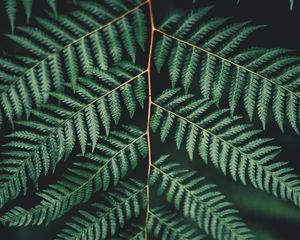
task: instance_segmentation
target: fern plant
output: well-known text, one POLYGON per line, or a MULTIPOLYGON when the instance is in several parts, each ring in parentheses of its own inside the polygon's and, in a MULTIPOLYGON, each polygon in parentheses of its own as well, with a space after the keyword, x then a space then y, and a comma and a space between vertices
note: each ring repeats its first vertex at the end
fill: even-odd
POLYGON ((0 188, 1 224, 13 227, 55 224, 60 219, 65 220, 65 225, 57 231, 56 239, 137 239, 191 239, 243 240, 256 239, 256 233, 231 201, 232 196, 223 194, 220 188, 202 168, 211 166, 214 172, 249 188, 253 187, 270 195, 300 207, 300 180, 288 161, 282 162, 280 158, 282 147, 276 145, 266 134, 266 129, 276 122, 283 134, 286 128, 293 128, 295 136, 299 132, 300 104, 300 72, 299 57, 289 50, 280 48, 245 47, 248 36, 265 27, 248 22, 238 22, 234 19, 214 17, 213 6, 208 6, 185 12, 174 12, 161 23, 157 24, 151 0, 106 0, 102 2, 78 0, 73 10, 64 15, 50 13, 44 18, 36 17, 31 26, 17 27, 15 33, 5 35, 9 42, 20 49, 20 54, 0 58, 1 100, 0 118, 3 122, 4 139, 0 151, 0 188), (30 205, 18 203, 20 199, 34 199, 30 205))

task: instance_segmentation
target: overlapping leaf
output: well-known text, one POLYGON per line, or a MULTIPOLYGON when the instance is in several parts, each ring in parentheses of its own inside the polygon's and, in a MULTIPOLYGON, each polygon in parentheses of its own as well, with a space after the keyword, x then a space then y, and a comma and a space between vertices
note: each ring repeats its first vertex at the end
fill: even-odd
POLYGON ((79 211, 78 216, 74 216, 71 222, 67 223, 68 226, 59 234, 57 239, 84 239, 88 240, 101 239, 107 239, 111 236, 114 236, 118 227, 124 227, 125 221, 134 217, 138 217, 146 207, 146 197, 145 184, 135 179, 130 180, 132 181, 121 182, 119 186, 112 192, 104 196, 105 203, 96 203, 92 205, 97 213, 91 213, 84 211, 79 211))
POLYGON ((36 194, 42 198, 41 203, 30 209, 26 210, 20 207, 15 207, 2 217, 2 222, 7 223, 11 226, 38 225, 44 223, 48 223, 59 218, 78 204, 88 201, 93 194, 100 190, 106 191, 111 184, 115 186, 119 183, 120 179, 127 175, 128 171, 135 168, 147 155, 147 145, 145 133, 133 126, 124 126, 124 131, 113 131, 109 137, 103 136, 100 137, 100 142, 96 147, 94 152, 86 153, 82 161, 74 162, 68 172, 63 174, 63 179, 54 184, 49 185, 49 187, 42 191, 36 194))
POLYGON ((239 180, 245 184, 249 182, 255 187, 292 202, 299 207, 300 205, 300 181, 298 176, 293 173, 293 169, 287 166, 287 162, 276 162, 275 157, 280 153, 280 147, 273 146, 269 144, 270 139, 258 137, 259 130, 254 129, 251 124, 244 124, 239 121, 240 117, 231 117, 228 109, 217 109, 213 107, 214 103, 211 101, 195 98, 192 94, 180 94, 180 89, 167 89, 159 96, 153 104, 154 106, 152 121, 152 128, 154 132, 158 132, 162 141, 165 141, 168 135, 173 134, 172 128, 175 128, 174 138, 177 148, 181 148, 185 144, 185 149, 192 160, 196 150, 203 161, 207 163, 210 162, 219 170, 225 174, 229 174, 235 180, 239 180))
POLYGON ((206 237, 198 231, 191 225, 185 222, 183 218, 179 215, 175 213, 163 206, 159 206, 161 207, 156 207, 151 209, 149 215, 149 220, 147 228, 149 232, 155 236, 155 239, 169 240, 170 239, 178 240, 182 239, 191 240, 201 240, 206 237))
POLYGON ((73 149, 76 141, 81 147, 82 154, 86 153, 87 142, 91 142, 91 149, 94 150, 99 138, 101 124, 105 130, 106 134, 109 134, 112 123, 118 124, 120 119, 122 110, 127 109, 132 118, 139 104, 143 106, 146 95, 146 84, 142 69, 131 63, 125 62, 108 70, 94 69, 89 76, 80 78, 76 96, 69 85, 70 93, 53 93, 52 96, 62 105, 47 104, 39 111, 35 110, 32 112, 35 118, 31 120, 17 122, 24 127, 24 130, 15 131, 8 136, 11 140, 4 145, 8 149, 1 153, 3 158, 0 164, 1 178, 0 200, 1 206, 18 195, 22 189, 26 193, 27 179, 27 175, 36 185, 39 178, 42 173, 47 174, 50 168, 53 172, 57 164, 60 160, 67 157, 73 149))
POLYGON ((300 58, 293 55, 286 49, 273 49, 253 48, 242 50, 238 48, 249 34, 262 26, 255 26, 247 22, 243 23, 230 23, 229 18, 212 18, 208 20, 202 20, 211 8, 207 7, 191 13, 185 17, 180 15, 172 16, 162 25, 160 29, 173 35, 163 33, 156 47, 155 62, 158 72, 167 61, 171 83, 174 88, 180 80, 180 85, 184 87, 186 93, 191 91, 191 85, 196 86, 203 97, 215 100, 218 104, 225 95, 232 115, 237 107, 242 103, 251 121, 256 112, 265 129, 267 117, 272 113, 282 132, 285 120, 298 134, 300 99, 299 91, 300 87, 300 58))
POLYGON ((29 56, 16 59, 0 59, 0 81, 1 85, 0 96, 0 100, 1 110, 10 122, 22 117, 24 113, 28 116, 31 109, 38 107, 47 101, 50 91, 62 91, 65 82, 71 82, 74 90, 76 90, 78 76, 83 72, 87 74, 90 68, 95 67, 99 67, 106 70, 109 64, 122 60, 126 51, 134 61, 137 53, 136 45, 144 46, 146 34, 146 24, 145 15, 142 9, 135 11, 136 7, 142 7, 137 0, 135 4, 129 3, 125 3, 126 9, 116 9, 108 5, 84 1, 77 4, 82 8, 73 12, 66 16, 62 16, 46 18, 35 18, 39 27, 23 27, 19 28, 19 33, 15 35, 7 35, 7 37, 21 46, 25 51, 29 53, 29 56))
MULTIPOLYGON (((223 240, 225 235, 228 240, 241 239, 253 239, 253 236, 250 232, 245 223, 243 223, 237 215, 237 211, 230 208, 231 204, 225 200, 223 195, 215 190, 215 186, 211 184, 204 184, 204 178, 198 176, 197 172, 186 170, 181 164, 175 163, 166 163, 166 159, 170 156, 167 155, 163 155, 152 164, 152 172, 149 180, 151 185, 157 182, 159 183, 158 193, 166 195, 167 201, 173 204, 178 211, 182 212, 185 217, 194 221, 208 234, 212 235, 214 239, 223 240)), ((201 237, 199 236, 192 238, 192 234, 183 238, 188 239, 198 239, 201 237)))

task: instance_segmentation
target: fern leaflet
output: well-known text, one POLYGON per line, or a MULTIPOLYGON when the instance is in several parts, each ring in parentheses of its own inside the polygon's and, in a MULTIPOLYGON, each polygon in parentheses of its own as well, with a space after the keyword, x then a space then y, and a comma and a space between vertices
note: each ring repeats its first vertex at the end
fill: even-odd
POLYGON ((79 5, 82 9, 74 12, 67 16, 62 16, 49 18, 36 18, 40 28, 25 27, 19 28, 21 32, 19 35, 7 35, 7 37, 18 44, 25 50, 32 54, 30 61, 22 59, 14 60, 0 59, 1 66, 0 69, 1 86, 0 95, 0 105, 8 120, 12 122, 17 118, 21 118, 25 112, 28 118, 31 109, 38 107, 47 101, 49 96, 49 91, 62 91, 63 87, 64 78, 71 82, 74 90, 76 89, 78 77, 82 71, 86 75, 91 67, 101 66, 105 70, 111 62, 119 62, 127 50, 132 58, 135 59, 136 53, 136 44, 140 45, 145 42, 146 33, 141 26, 145 21, 143 11, 140 9, 145 3, 133 6, 129 4, 126 8, 126 12, 119 12, 117 16, 113 11, 102 4, 91 3, 87 2, 80 2, 79 5), (137 37, 133 34, 131 25, 136 26, 138 32, 143 34, 137 37), (122 44, 119 40, 120 36, 127 41, 122 44), (104 39, 112 44, 106 46, 104 39), (112 58, 110 61, 108 52, 112 54, 112 58), (134 24, 127 24, 132 21, 134 24), (142 11, 134 12, 138 9, 142 11))
POLYGON ((213 102, 206 100, 196 100, 192 94, 180 94, 180 89, 167 89, 156 100, 153 104, 154 106, 152 121, 152 129, 155 133, 159 128, 160 137, 163 142, 170 133, 173 126, 175 126, 175 140, 178 150, 185 142, 185 147, 190 159, 193 159, 195 150, 198 149, 198 153, 202 160, 206 162, 210 161, 216 168, 225 174, 230 174, 234 180, 240 179, 245 185, 249 181, 255 187, 265 191, 270 192, 274 195, 291 201, 298 207, 300 203, 300 196, 299 189, 300 179, 291 171, 294 170, 286 166, 287 162, 273 162, 280 151, 279 147, 268 145, 270 139, 258 138, 257 136, 260 131, 253 129, 251 125, 239 123, 240 117, 230 117, 227 110, 215 110, 213 107, 213 102))
POLYGON ((236 215, 237 211, 229 208, 231 204, 224 201, 224 196, 220 193, 214 190, 215 185, 203 184, 203 178, 197 176, 195 172, 184 169, 181 165, 176 163, 166 164, 165 160, 170 156, 164 155, 154 162, 152 166, 152 172, 149 180, 151 185, 152 184, 159 181, 159 187, 157 191, 159 195, 165 193, 167 200, 174 205, 177 210, 183 212, 184 216, 193 220, 208 234, 212 235, 214 239, 224 239, 224 235, 229 239, 253 239, 253 237, 244 223, 240 221, 236 215))
POLYGON ((29 210, 18 207, 14 208, 2 216, 2 221, 7 223, 11 226, 39 225, 45 222, 47 224, 63 215, 77 205, 83 202, 87 202, 93 193, 97 192, 102 189, 106 191, 111 183, 115 186, 119 183, 120 179, 127 175, 128 170, 137 166, 140 155, 145 158, 147 154, 147 145, 145 137, 145 133, 133 126, 126 126, 123 131, 116 131, 111 133, 109 137, 101 136, 101 144, 97 145, 94 153, 86 153, 84 159, 78 162, 74 162, 68 172, 64 174, 63 179, 51 185, 46 189, 36 194, 42 198, 41 203, 29 210), (112 145, 115 149, 108 151, 112 145))
POLYGON ((8 200, 13 199, 20 193, 21 189, 26 190, 27 181, 26 174, 28 174, 30 179, 36 184, 42 172, 46 175, 51 168, 53 172, 57 164, 60 160, 67 157, 73 149, 76 141, 78 141, 81 147, 82 155, 86 152, 87 143, 89 138, 92 144, 91 149, 93 150, 98 142, 100 131, 99 126, 102 125, 106 130, 106 134, 109 134, 112 122, 113 121, 118 124, 123 106, 127 108, 131 118, 136 110, 138 100, 142 106, 146 96, 145 89, 140 87, 139 81, 145 81, 143 74, 146 72, 134 65, 125 62, 109 70, 94 69, 89 77, 84 77, 79 79, 78 93, 74 96, 66 93, 53 93, 52 96, 63 104, 59 106, 51 104, 44 105, 42 110, 35 110, 32 112, 36 119, 29 121, 21 121, 17 124, 24 126, 25 130, 15 131, 7 137, 13 139, 4 145, 9 150, 2 152, 4 157, 0 164, 0 170, 5 173, 1 179, 2 188, 0 190, 0 205, 3 206, 8 200))
MULTIPOLYGON (((244 50, 238 50, 238 46, 246 39, 249 34, 261 27, 252 25, 247 22, 243 23, 230 24, 226 18, 213 18, 201 24, 199 24, 198 13, 179 18, 175 22, 168 19, 158 32, 163 34, 157 44, 154 58, 158 72, 167 61, 170 75, 171 86, 175 87, 180 79, 186 93, 190 91, 190 86, 197 80, 197 84, 203 97, 215 100, 218 104, 223 96, 227 95, 228 103, 232 116, 241 101, 251 121, 256 111, 265 129, 266 120, 271 109, 279 127, 283 131, 284 120, 288 121, 291 127, 298 133, 299 118, 298 113, 300 102, 299 88, 300 84, 299 77, 299 58, 289 54, 290 50, 280 49, 274 49, 252 48, 244 50), (163 30, 168 28, 168 32, 173 32, 171 36, 163 30)), ((205 10, 205 14, 209 11, 201 8, 200 14, 205 10)))
POLYGON ((189 224, 185 223, 184 219, 179 216, 171 211, 164 207, 157 207, 150 210, 150 215, 148 224, 148 228, 149 232, 152 232, 156 239, 160 239, 164 240, 171 239, 177 240, 181 239, 188 240, 201 240, 205 238, 205 236, 195 229, 189 224))
POLYGON ((73 217, 67 228, 62 230, 57 239, 80 239, 82 238, 91 240, 96 239, 107 239, 110 235, 114 235, 118 226, 123 227, 126 221, 134 217, 138 217, 146 206, 146 196, 145 185, 136 179, 132 180, 125 182, 121 182, 119 187, 116 188, 113 192, 109 193, 105 196, 105 203, 96 203, 92 205, 97 212, 95 214, 91 214, 85 211, 80 211, 78 216, 73 217))

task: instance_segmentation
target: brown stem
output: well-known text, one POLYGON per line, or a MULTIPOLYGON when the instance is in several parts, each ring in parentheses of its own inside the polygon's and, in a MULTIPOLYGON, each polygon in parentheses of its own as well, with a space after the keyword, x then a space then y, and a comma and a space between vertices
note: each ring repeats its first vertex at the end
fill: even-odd
MULTIPOLYGON (((149 50, 148 61, 147 69, 148 77, 148 107, 147 128, 147 132, 148 152, 148 164, 147 181, 149 177, 151 169, 152 162, 151 161, 151 148, 150 129, 151 109, 152 102, 151 95, 151 63, 153 50, 153 46, 155 29, 153 14, 152 4, 152 0, 148 0, 149 13, 150 19, 151 34, 149 50)), ((145 239, 147 239, 147 224, 149 219, 150 201, 150 189, 148 183, 147 184, 146 190, 147 192, 147 206, 145 224, 145 239)))

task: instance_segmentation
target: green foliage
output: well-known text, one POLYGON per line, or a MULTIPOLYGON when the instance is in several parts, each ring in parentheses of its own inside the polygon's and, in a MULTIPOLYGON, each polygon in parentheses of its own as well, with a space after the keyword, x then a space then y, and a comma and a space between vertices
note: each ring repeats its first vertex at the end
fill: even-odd
POLYGON ((197 148, 199 157, 206 163, 211 162, 214 166, 225 175, 229 174, 234 180, 239 180, 244 184, 250 183, 255 187, 261 190, 269 192, 276 196, 292 201, 296 206, 300 206, 300 194, 299 190, 300 182, 298 176, 293 173, 293 169, 287 167, 287 162, 274 162, 275 157, 280 153, 280 147, 269 145, 270 139, 257 137, 260 130, 255 129, 249 124, 244 124, 240 123, 240 117, 231 117, 228 113, 230 109, 215 109, 213 101, 195 99, 192 94, 180 94, 180 89, 167 89, 154 102, 154 110, 152 118, 152 128, 154 132, 159 131, 160 138, 164 142, 171 132, 171 128, 175 125, 174 141, 179 150, 183 143, 191 161, 197 148))
POLYGON ((231 114, 234 115, 236 108, 242 104, 251 121, 256 112, 265 129, 266 121, 271 112, 280 128, 283 132, 284 121, 288 121, 291 127, 298 133, 299 120, 298 111, 300 103, 299 89, 300 85, 300 58, 290 54, 290 50, 282 49, 275 49, 253 48, 242 50, 238 48, 250 34, 262 26, 254 26, 248 22, 242 23, 229 23, 229 18, 212 18, 200 24, 204 14, 210 12, 208 7, 185 17, 178 17, 179 26, 175 25, 171 16, 161 27, 177 38, 183 39, 194 45, 190 46, 185 42, 179 42, 165 35, 158 41, 154 58, 158 72, 167 62, 172 88, 179 85, 183 87, 186 93, 190 92, 195 80, 202 96, 216 101, 217 106, 224 96, 226 96, 231 114))
POLYGON ((118 235, 119 236, 111 239, 115 240, 124 240, 128 239, 135 240, 143 240, 145 235, 145 230, 143 226, 142 225, 132 224, 132 226, 130 226, 126 232, 123 232, 118 235))
MULTIPOLYGON (((158 190, 158 194, 165 194, 168 202, 172 203, 178 211, 181 211, 186 218, 190 218, 198 224, 200 228, 204 230, 207 234, 211 234, 214 239, 222 239, 226 235, 228 239, 253 239, 253 237, 244 223, 240 221, 236 215, 237 211, 229 208, 231 204, 225 201, 222 194, 214 190, 215 186, 211 184, 203 184, 203 178, 197 176, 197 172, 187 170, 177 163, 166 164, 165 160, 170 156, 166 155, 160 157, 152 166, 152 172, 149 179, 150 185, 156 182, 160 182, 158 190)), ((190 235, 184 238, 193 239, 190 235)), ((164 215, 163 211, 157 211, 163 215, 164 215)), ((149 223, 151 227, 151 219, 149 223)))
POLYGON ((62 230, 57 239, 85 239, 89 240, 100 239, 106 239, 110 236, 115 235, 117 226, 124 227, 125 221, 140 215, 142 210, 146 208, 146 197, 145 184, 135 179, 125 182, 121 182, 119 187, 115 188, 113 192, 111 192, 104 196, 105 203, 96 203, 91 205, 97 212, 94 214, 81 210, 77 216, 72 217, 72 222, 67 223, 68 227, 62 230))
POLYGON ((126 11, 130 10, 130 6, 126 5, 126 9, 115 9, 111 7, 85 1, 78 3, 80 10, 77 10, 65 16, 51 16, 48 18, 36 18, 38 27, 18 27, 19 32, 15 35, 6 35, 10 40, 15 42, 23 48, 28 54, 27 58, 9 59, 1 58, 0 77, 1 80, 0 99, 1 110, 11 123, 15 120, 22 118, 25 112, 28 118, 31 108, 39 108, 41 104, 47 102, 49 95, 49 91, 63 91, 66 82, 70 82, 75 92, 78 78, 82 73, 87 74, 91 68, 95 67, 107 70, 109 65, 122 60, 126 52, 135 60, 137 52, 136 45, 144 46, 146 36, 144 15, 143 11, 129 12, 123 17, 119 18, 126 11), (139 35, 132 34, 134 29, 139 35))
POLYGON ((2 221, 8 223, 12 226, 37 225, 44 223, 48 223, 60 217, 64 214, 69 211, 75 206, 83 202, 87 202, 90 198, 92 194, 101 190, 106 191, 111 183, 115 186, 119 183, 120 179, 127 175, 129 169, 134 169, 137 165, 141 155, 144 159, 147 155, 147 144, 145 134, 133 126, 126 126, 123 131, 112 132, 109 137, 101 136, 101 145, 98 144, 94 152, 86 153, 84 159, 73 163, 72 165, 64 175, 63 179, 51 185, 46 189, 36 194, 42 198, 41 203, 28 211, 20 207, 16 207, 8 212, 2 217, 2 221), (107 151, 112 146, 116 148, 107 151))
MULTIPOLYGON (((4 139, 0 151, 0 206, 5 213, 0 216, 1 223, 11 226, 47 225, 57 220, 71 217, 59 232, 56 239, 112 239, 116 240, 173 239, 191 239, 242 240, 255 239, 255 231, 250 230, 248 219, 242 219, 236 207, 242 206, 243 198, 235 207, 227 200, 236 195, 226 196, 217 189, 223 189, 210 182, 209 173, 195 168, 204 162, 241 185, 250 185, 268 194, 288 201, 300 208, 300 180, 288 163, 277 160, 282 148, 271 143, 273 139, 265 137, 265 126, 272 126, 272 115, 282 131, 286 122, 298 133, 300 97, 300 71, 299 58, 291 51, 279 48, 271 49, 244 46, 249 35, 263 27, 247 22, 239 23, 232 19, 213 17, 212 5, 188 12, 173 13, 158 27, 153 25, 152 1, 129 0, 77 1, 68 15, 60 15, 56 9, 56 1, 48 0, 47 17, 36 17, 31 26, 16 27, 16 34, 6 34, 9 42, 18 45, 16 52, 24 54, 20 56, 7 56, 0 59, 0 125, 8 126, 9 121, 14 128, 2 130, 9 132, 4 139), (30 206, 15 203, 8 205, 13 199, 19 202, 27 192, 37 193, 30 206), (262 130, 257 130, 255 118, 259 118, 263 126, 262 130), (237 116, 236 112, 247 115, 250 119, 237 116), (203 162, 186 161, 187 156, 190 160, 199 159, 203 162), (166 82, 160 82, 161 75, 166 82)), ((17 1, 5 0, 6 7, 13 30, 17 1)), ((28 20, 31 14, 32 1, 23 1, 28 20)), ((258 204, 257 209, 271 211, 258 204)))
POLYGON ((183 219, 175 213, 163 207, 157 207, 150 210, 150 214, 148 228, 149 231, 154 233, 156 239, 160 239, 164 240, 169 239, 180 240, 178 239, 197 240, 205 239, 205 235, 199 234, 191 225, 185 223, 183 219))
MULTIPOLYGON (((94 150, 99 138, 100 130, 100 126, 103 126, 107 135, 109 134, 112 123, 118 124, 121 116, 122 109, 126 107, 132 118, 139 103, 143 106, 146 95, 145 90, 145 86, 142 69, 125 61, 107 70, 94 69, 90 72, 89 76, 80 78, 76 94, 74 95, 71 90, 65 93, 52 93, 53 98, 62 104, 58 105, 48 104, 43 105, 42 109, 31 111, 36 119, 28 121, 19 121, 18 124, 24 126, 24 130, 15 131, 7 136, 11 139, 4 146, 8 149, 2 152, 3 158, 0 164, 0 171, 7 173, 1 177, 2 188, 0 190, 0 205, 3 206, 8 200, 16 198, 22 189, 26 193, 27 183, 26 174, 36 185, 41 174, 46 175, 50 169, 54 172, 56 166, 60 160, 67 158, 73 149, 76 142, 78 142, 83 155, 86 151, 88 141, 92 142, 91 150, 94 150)), ((67 88, 71 88, 71 84, 67 84, 67 88)))

